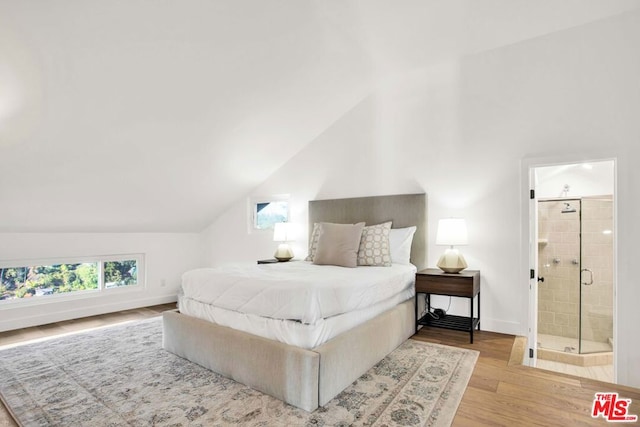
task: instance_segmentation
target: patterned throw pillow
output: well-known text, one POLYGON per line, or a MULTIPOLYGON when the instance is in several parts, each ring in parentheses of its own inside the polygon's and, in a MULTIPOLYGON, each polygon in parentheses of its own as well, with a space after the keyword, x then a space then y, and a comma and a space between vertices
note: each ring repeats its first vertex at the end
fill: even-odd
POLYGON ((365 227, 362 232, 358 255, 358 265, 365 266, 391 266, 392 264, 389 241, 389 236, 392 224, 392 221, 365 227))
POLYGON ((321 228, 319 223, 314 223, 312 233, 309 242, 309 248, 308 255, 305 259, 305 261, 313 261, 314 256, 317 251, 317 246, 321 228))

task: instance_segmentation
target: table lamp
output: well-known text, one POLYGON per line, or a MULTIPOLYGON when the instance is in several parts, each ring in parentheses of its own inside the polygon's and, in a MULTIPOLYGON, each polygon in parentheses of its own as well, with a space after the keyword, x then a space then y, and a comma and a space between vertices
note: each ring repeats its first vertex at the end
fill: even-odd
POLYGON ((283 262, 288 261, 294 257, 293 252, 288 242, 295 240, 295 226, 291 223, 282 222, 274 224, 274 229, 273 240, 280 243, 274 255, 277 260, 283 262))
POLYGON ((449 218, 439 220, 436 239, 436 245, 445 245, 449 247, 440 258, 437 263, 438 267, 445 272, 450 273, 457 273, 467 268, 467 264, 463 256, 458 250, 453 247, 456 245, 467 245, 467 229, 465 220, 461 218, 449 218))

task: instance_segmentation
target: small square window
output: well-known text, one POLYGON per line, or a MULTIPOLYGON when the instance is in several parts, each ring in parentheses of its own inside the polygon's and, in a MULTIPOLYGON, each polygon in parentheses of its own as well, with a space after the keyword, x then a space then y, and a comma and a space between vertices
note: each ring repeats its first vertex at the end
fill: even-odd
POLYGON ((133 259, 132 260, 112 261, 104 262, 103 268, 104 278, 104 286, 106 289, 124 286, 137 285, 137 272, 138 268, 137 264, 137 260, 133 259))
POLYGON ((285 196, 273 196, 256 199, 258 198, 250 200, 251 212, 250 229, 257 230, 264 230, 273 229, 274 224, 281 222, 289 222, 289 199, 285 196))

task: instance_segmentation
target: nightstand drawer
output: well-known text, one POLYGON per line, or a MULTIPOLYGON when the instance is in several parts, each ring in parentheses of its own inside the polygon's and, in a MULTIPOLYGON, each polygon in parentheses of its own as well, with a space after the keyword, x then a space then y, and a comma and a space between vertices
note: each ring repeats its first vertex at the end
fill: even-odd
POLYGON ((480 276, 479 271, 469 270, 458 273, 445 273, 436 269, 427 269, 417 273, 415 286, 416 292, 422 292, 426 293, 452 296, 471 297, 475 296, 480 291, 480 276))

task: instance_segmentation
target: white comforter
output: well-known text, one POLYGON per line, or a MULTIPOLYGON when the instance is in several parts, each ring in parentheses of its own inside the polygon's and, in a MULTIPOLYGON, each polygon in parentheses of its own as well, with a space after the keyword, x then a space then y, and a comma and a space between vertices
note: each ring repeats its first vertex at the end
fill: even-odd
POLYGON ((400 292, 413 286, 416 269, 413 265, 394 264, 390 267, 366 267, 348 268, 313 264, 305 261, 258 265, 254 264, 230 265, 222 267, 191 270, 182 275, 182 291, 186 297, 229 310, 277 319, 299 320, 304 323, 313 324, 319 320, 351 311, 365 308, 392 297, 400 292))

